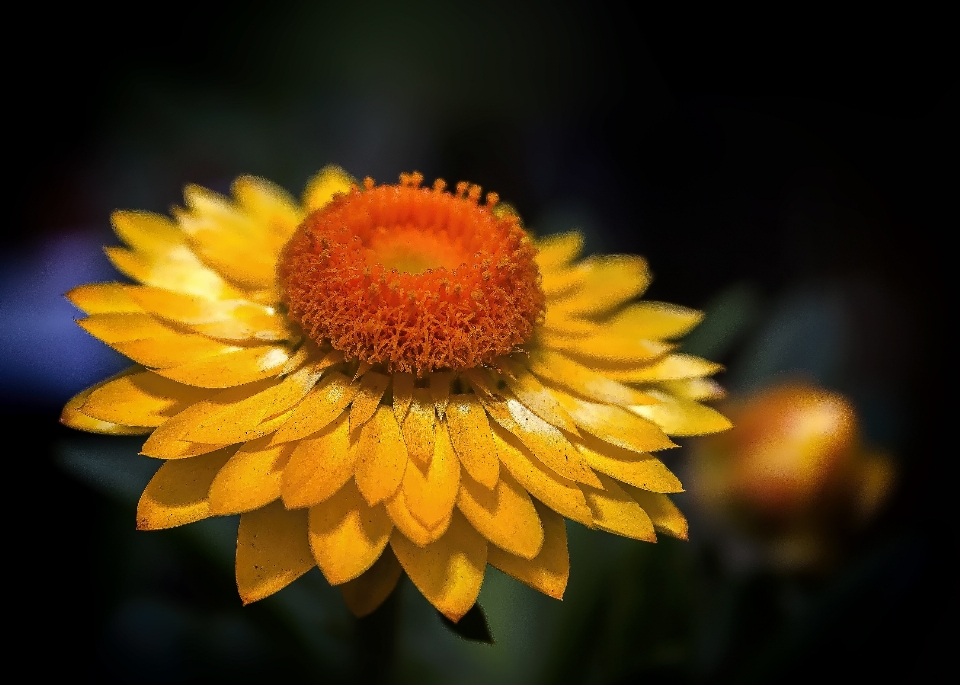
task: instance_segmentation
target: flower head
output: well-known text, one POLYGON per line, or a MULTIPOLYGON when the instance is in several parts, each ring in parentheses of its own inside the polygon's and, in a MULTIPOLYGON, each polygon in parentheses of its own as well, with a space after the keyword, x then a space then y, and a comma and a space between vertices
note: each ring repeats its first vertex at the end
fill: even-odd
POLYGON ((487 563, 555 598, 563 596, 569 569, 564 518, 640 540, 655 541, 655 530, 684 538, 687 522, 666 495, 681 490, 680 481, 651 453, 675 446, 669 437, 723 431, 728 420, 698 401, 718 397, 718 387, 708 378, 719 366, 675 351, 674 340, 698 323, 700 313, 672 305, 635 301, 651 280, 645 261, 635 256, 593 257, 576 262, 583 240, 577 233, 533 241, 510 208, 465 182, 448 193, 442 180, 423 188, 420 174, 403 174, 399 185, 357 184, 339 168, 327 167, 309 183, 301 206, 272 184, 247 176, 235 181, 230 199, 190 185, 185 206, 170 219, 142 212, 116 212, 112 224, 128 248, 107 248, 114 265, 138 284, 105 283, 80 286, 67 295, 87 316, 78 324, 133 360, 136 366, 75 396, 64 409, 62 422, 81 430, 117 434, 149 433, 141 453, 166 460, 144 491, 136 515, 139 529, 166 529, 214 515, 241 513, 236 563, 238 590, 245 603, 271 595, 316 565, 359 616, 376 609, 405 572, 436 609, 456 621, 474 605, 487 563))

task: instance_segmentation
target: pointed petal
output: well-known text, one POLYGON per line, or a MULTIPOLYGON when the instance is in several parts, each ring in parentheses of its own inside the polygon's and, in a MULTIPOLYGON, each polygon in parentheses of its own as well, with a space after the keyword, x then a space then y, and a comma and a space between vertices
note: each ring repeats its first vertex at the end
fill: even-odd
POLYGON ((356 184, 356 180, 341 168, 334 165, 328 165, 310 179, 302 196, 303 205, 308 212, 313 212, 323 207, 330 202, 337 193, 347 193, 350 189, 351 185, 356 184))
POLYGON ((200 520, 210 515, 208 497, 210 486, 217 473, 231 456, 232 450, 228 448, 200 456, 164 463, 148 484, 139 501, 137 509, 137 530, 155 530, 169 528, 200 520))
POLYGON ((315 565, 308 542, 307 514, 305 510, 286 510, 278 500, 266 506, 241 515, 238 533, 236 563, 236 579, 241 600, 246 604, 262 599, 280 590, 311 569, 315 565))
POLYGON ((291 195, 278 186, 262 178, 251 176, 241 176, 231 184, 231 192, 242 210, 259 224, 268 227, 268 232, 277 237, 279 243, 286 243, 289 238, 306 215, 291 195))
POLYGON ((453 510, 452 507, 449 515, 433 528, 428 528, 413 516, 407 506, 402 487, 394 496, 386 501, 386 509, 394 524, 408 539, 418 546, 423 547, 440 538, 446 531, 449 526, 453 510))
POLYGON ((112 313, 140 313, 143 309, 125 292, 125 286, 119 283, 113 282, 111 283, 95 283, 78 286, 67 292, 65 296, 75 306, 88 315, 112 313))
POLYGON ((220 515, 239 513, 259 508, 277 499, 280 495, 280 484, 283 468, 293 449, 292 445, 286 444, 275 446, 268 446, 268 438, 259 438, 242 446, 218 472, 211 485, 208 496, 211 514, 220 515))
POLYGON ((87 415, 100 420, 131 426, 158 426, 196 402, 209 398, 213 392, 179 384, 149 372, 145 371, 128 375, 107 382, 92 391, 80 409, 87 415))
POLYGON ((681 481, 660 461, 648 454, 623 449, 597 439, 584 438, 583 442, 577 442, 576 446, 592 468, 617 480, 650 491, 662 493, 683 492, 681 481))
POLYGON ((657 424, 668 435, 686 436, 701 435, 719 432, 729 429, 732 425, 730 421, 716 410, 696 402, 675 397, 659 391, 651 390, 650 394, 660 400, 660 404, 630 407, 631 411, 657 424))
POLYGON ((227 345, 199 335, 173 333, 164 337, 116 342, 109 345, 132 360, 147 367, 160 368, 171 368, 212 358, 223 354, 237 352, 242 348, 227 345))
POLYGON ((649 517, 633 498, 623 491, 614 480, 600 473, 603 489, 581 486, 592 511, 595 525, 600 528, 619 535, 643 541, 656 542, 656 537, 653 525, 649 517))
POLYGON ((655 451, 677 447, 664 433, 657 424, 642 418, 620 407, 584 401, 561 391, 552 389, 554 396, 582 429, 605 441, 623 448, 639 452, 655 451))
POLYGON ((530 355, 530 367, 533 373, 542 379, 596 401, 616 405, 646 404, 655 401, 646 395, 573 361, 558 353, 550 350, 540 349, 530 355))
POLYGON ((174 328, 163 323, 148 313, 135 312, 137 313, 112 313, 94 314, 86 318, 77 320, 77 324, 94 337, 108 344, 142 339, 167 338, 177 335, 188 335, 179 332, 174 328))
POLYGON ((675 353, 669 354, 650 364, 628 369, 621 369, 605 371, 608 376, 625 383, 640 383, 693 378, 712 375, 723 369, 721 365, 713 363, 701 358, 686 354, 675 353))
POLYGON ((231 299, 243 296, 242 292, 227 283, 221 276, 201 262, 195 253, 185 244, 171 245, 166 252, 153 254, 137 253, 118 247, 109 247, 104 250, 113 265, 122 273, 134 280, 147 285, 174 291, 218 299, 231 299))
POLYGON ((372 506, 392 496, 400 486, 408 460, 406 449, 391 407, 380 406, 374 415, 361 429, 357 453, 356 481, 359 489, 368 503, 372 506))
POLYGON ((370 568, 381 554, 388 542, 393 525, 382 504, 375 507, 369 507, 351 479, 333 496, 309 510, 309 532, 310 546, 317 564, 330 584, 337 585, 352 580, 370 568))
POLYGON ((656 530, 682 540, 688 540, 688 523, 684 516, 667 495, 649 491, 628 485, 623 488, 643 509, 651 519, 656 530))
POLYGON ((489 489, 496 485, 499 473, 499 462, 485 410, 476 394, 459 394, 451 396, 446 411, 446 421, 449 431, 449 436, 455 451, 466 471, 475 480, 489 489))
POLYGON ((434 456, 427 467, 421 467, 415 463, 408 465, 404 473, 402 489, 406 506, 410 513, 428 530, 433 530, 443 521, 449 518, 456 499, 461 477, 460 465, 450 441, 445 425, 441 423, 437 430, 434 456))
POLYGON ((402 426, 402 430, 409 457, 423 468, 429 465, 434 453, 436 416, 434 404, 429 389, 423 388, 414 388, 411 402, 402 426))
POLYGON ((341 585, 340 589, 346 604, 352 613, 359 618, 369 615, 381 605, 393 591, 403 572, 402 568, 391 548, 386 548, 371 568, 358 577, 341 585))
POLYGON ((504 364, 510 371, 502 376, 508 387, 512 390, 519 400, 535 414, 549 423, 570 433, 578 435, 576 424, 554 397, 526 367, 518 363, 508 362, 504 364))
POLYGON ((356 444, 350 449, 347 415, 345 411, 336 419, 310 438, 294 443, 295 449, 283 472, 281 483, 281 493, 285 504, 288 508, 309 507, 318 504, 334 494, 354 475, 357 456, 356 444))
POLYGON ((568 232, 543 237, 535 242, 538 252, 536 258, 537 264, 541 271, 553 270, 567 265, 580 254, 583 248, 584 240, 582 234, 578 232, 568 232))
POLYGON ((376 372, 366 372, 360 380, 359 389, 353 401, 350 414, 350 431, 355 431, 373 416, 390 381, 390 377, 376 372))
POLYGON ((457 502, 458 507, 473 527, 489 541, 503 550, 526 559, 534 559, 541 550, 544 539, 543 527, 529 495, 506 471, 497 483, 493 492, 466 475, 462 480, 457 502))
POLYGON ((583 494, 575 482, 559 476, 542 465, 514 436, 498 426, 493 426, 493 433, 499 457, 506 470, 532 495, 552 509, 566 517, 579 522, 588 527, 593 527, 592 514, 583 494))
POLYGON ((722 399, 727 395, 722 386, 711 378, 701 377, 658 382, 657 386, 671 395, 684 399, 696 401, 713 401, 722 399))
POLYGON ((547 467, 565 478, 599 486, 599 482, 579 453, 561 432, 534 414, 515 398, 508 396, 503 400, 480 396, 487 411, 500 426, 515 436, 547 467))
POLYGON ((414 384, 415 383, 413 374, 409 373, 396 372, 392 375, 393 407, 398 424, 402 426, 413 398, 414 384))
POLYGON ((677 345, 660 341, 629 337, 625 337, 603 332, 602 328, 599 333, 586 337, 574 338, 565 332, 558 335, 549 330, 544 331, 540 337, 541 345, 546 348, 553 348, 588 364, 598 364, 606 366, 633 366, 652 362, 674 349, 677 345))
POLYGON ((608 323, 603 325, 604 331, 617 336, 642 339, 655 340, 676 338, 685 335, 702 321, 704 314, 699 311, 669 303, 649 301, 632 304, 621 311, 608 323))
POLYGON ((419 547, 399 533, 394 533, 390 540, 391 546, 404 570, 416 586, 432 605, 451 620, 456 622, 473 606, 479 593, 487 558, 487 543, 481 535, 471 527, 462 515, 455 511, 448 530, 440 539, 424 547, 419 547))
POLYGON ((160 375, 185 384, 211 388, 225 388, 237 386, 277 375, 289 356, 287 348, 278 346, 257 346, 223 354, 178 366, 157 371, 160 375))
POLYGON ((359 389, 359 384, 351 383, 350 379, 336 370, 326 375, 323 379, 296 407, 290 418, 277 432, 273 442, 291 441, 308 436, 324 427, 339 416, 355 397, 359 389))
POLYGON ((63 408, 60 418, 62 424, 75 429, 88 432, 113 435, 137 435, 150 433, 153 429, 148 426, 129 426, 106 421, 87 416, 80 411, 81 407, 94 392, 108 383, 127 375, 141 371, 141 367, 132 367, 132 368, 82 391, 69 400, 63 408))
POLYGON ((210 413, 184 434, 184 439, 194 442, 219 443, 229 443, 242 442, 250 439, 265 419, 279 415, 295 406, 313 387, 320 375, 314 366, 308 365, 259 392, 239 401, 228 404, 218 411, 210 413))
POLYGON ((118 237, 125 243, 139 252, 153 255, 164 254, 172 248, 185 243, 186 237, 175 223, 166 217, 149 212, 120 210, 112 213, 111 222, 118 237))
POLYGON ((544 539, 541 551, 535 558, 529 560, 509 553, 492 545, 488 546, 488 563, 536 590, 556 599, 562 599, 568 581, 570 565, 565 524, 562 516, 540 503, 533 502, 543 524, 544 539))
POLYGON ((573 292, 550 304, 569 315, 597 316, 614 309, 629 299, 641 294, 649 284, 651 279, 646 261, 640 257, 632 255, 608 255, 591 257, 577 264, 574 269, 583 275, 582 285, 573 292))

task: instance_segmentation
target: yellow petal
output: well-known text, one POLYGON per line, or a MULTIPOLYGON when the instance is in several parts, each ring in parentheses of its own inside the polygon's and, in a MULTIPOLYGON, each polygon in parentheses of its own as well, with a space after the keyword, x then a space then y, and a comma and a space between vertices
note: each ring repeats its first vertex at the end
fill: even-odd
POLYGON ((145 366, 155 368, 170 368, 207 359, 221 354, 237 352, 242 348, 227 345, 199 335, 181 334, 175 334, 164 337, 112 343, 112 347, 129 358, 145 366))
POLYGON ((282 380, 247 398, 226 405, 218 411, 212 412, 185 433, 184 439, 194 442, 219 443, 234 443, 251 439, 265 419, 282 414, 297 404, 310 391, 321 373, 309 364, 282 380))
POLYGON ((538 555, 544 542, 544 531, 530 496, 506 471, 492 491, 468 476, 462 478, 456 505, 474 528, 488 540, 501 549, 525 559, 532 559, 538 555))
POLYGON ((710 401, 722 399, 726 396, 725 390, 715 380, 708 378, 690 378, 670 381, 664 381, 657 384, 661 389, 674 396, 688 400, 701 401, 710 401))
POLYGON ((561 350, 571 356, 592 364, 627 366, 649 363, 673 350, 676 345, 659 341, 619 336, 603 332, 587 337, 574 338, 565 333, 558 335, 548 330, 541 333, 540 342, 544 347, 561 350))
POLYGON ((182 458, 197 454, 190 445, 202 445, 208 443, 194 443, 186 439, 186 434, 197 426, 209 416, 213 415, 236 403, 240 402, 270 386, 272 382, 268 380, 228 389, 218 392, 207 399, 191 405, 158 427, 144 444, 141 453, 150 456, 168 459, 182 458))
POLYGON ((443 420, 446 408, 449 400, 451 386, 454 376, 453 372, 435 372, 429 375, 429 386, 434 403, 437 415, 443 420))
POLYGON ((499 473, 499 463, 486 413, 476 394, 458 394, 450 397, 446 412, 446 423, 448 427, 450 440, 461 463, 472 478, 489 489, 496 485, 499 473))
POLYGON ((499 425, 515 436, 547 467, 565 478, 598 486, 599 482, 575 448, 560 431, 534 414, 515 398, 496 399, 481 396, 487 411, 499 425))
POLYGON ((137 251, 152 255, 166 254, 171 248, 185 243, 186 237, 175 223, 166 217, 148 212, 119 210, 112 213, 111 222, 118 237, 137 251))
POLYGON ((346 604, 353 614, 359 618, 369 615, 379 607, 393 591, 403 572, 401 567, 392 550, 388 548, 384 550, 372 567, 357 578, 340 585, 340 589, 346 604))
POLYGON ((578 435, 576 424, 550 392, 522 364, 506 362, 505 365, 509 371, 503 377, 507 385, 514 393, 520 401, 534 413, 549 423, 568 432, 578 435))
POLYGON ((688 523, 684 516, 672 501, 666 495, 626 485, 624 489, 643 509, 651 519, 656 530, 683 540, 688 540, 688 523))
POLYGON ((731 427, 731 422, 723 415, 711 408, 693 401, 677 398, 663 392, 651 390, 650 394, 660 400, 660 404, 629 407, 633 412, 657 424, 668 435, 686 436, 701 435, 723 431, 731 427))
POLYGON ((109 247, 104 250, 109 259, 119 271, 134 280, 147 285, 174 291, 218 299, 231 299, 241 296, 241 291, 228 284, 220 275, 202 263, 193 251, 185 245, 179 244, 169 248, 165 253, 150 254, 136 253, 117 247, 109 247))
POLYGON ((405 445, 391 407, 380 406, 370 420, 362 426, 357 451, 356 481, 359 489, 368 503, 372 506, 392 496, 401 484, 408 459, 405 445))
POLYGON ((427 467, 421 467, 415 463, 409 464, 404 473, 402 487, 405 504, 410 513, 427 529, 432 530, 449 517, 455 503, 461 479, 460 463, 455 454, 445 425, 440 423, 437 430, 434 455, 427 467))
POLYGON ((74 306, 89 315, 95 314, 118 313, 135 313, 142 312, 142 308, 125 292, 125 286, 119 283, 95 283, 78 286, 69 291, 65 295, 74 306))
POLYGON ((223 449, 203 455, 164 463, 149 482, 139 501, 137 509, 137 530, 153 530, 169 528, 197 521, 210 515, 208 493, 214 478, 231 456, 232 449, 223 449))
POLYGON ((137 435, 149 433, 154 429, 148 426, 127 426, 90 417, 79 411, 91 394, 108 383, 129 374, 139 372, 141 367, 132 367, 132 368, 82 391, 69 400, 64 407, 61 414, 60 422, 69 427, 88 432, 115 435, 137 435))
POLYGON ((593 527, 591 511, 587 504, 583 493, 574 481, 561 477, 545 467, 517 441, 515 437, 498 426, 493 426, 493 434, 499 458, 508 472, 532 495, 552 509, 569 518, 589 527, 593 527))
POLYGON ((291 417, 277 432, 274 438, 274 443, 299 439, 308 436, 324 427, 340 415, 355 397, 359 389, 359 384, 351 383, 350 379, 341 373, 334 371, 326 375, 323 379, 296 407, 291 417))
POLYGON ((351 185, 356 183, 355 179, 341 168, 334 165, 329 165, 325 167, 308 182, 302 197, 302 203, 309 213, 326 206, 337 193, 347 193, 350 189, 351 185))
POLYGON ((595 525, 603 530, 634 539, 655 542, 656 538, 653 525, 649 517, 633 498, 623 491, 614 480, 602 474, 598 474, 603 484, 603 489, 581 486, 592 511, 595 525))
POLYGON ((307 512, 303 510, 287 511, 280 502, 276 501, 262 508, 241 515, 237 543, 236 566, 236 579, 241 600, 246 604, 262 599, 280 590, 311 569, 315 565, 308 542, 307 512))
POLYGON ((566 265, 579 255, 583 248, 584 240, 582 235, 578 231, 546 236, 536 241, 537 254, 536 262, 541 271, 552 270, 566 265))
POLYGON ((629 369, 613 369, 605 371, 606 375, 625 383, 640 383, 693 378, 711 375, 723 369, 722 366, 692 355, 675 353, 667 355, 651 364, 629 369))
POLYGON ((423 388, 414 388, 411 402, 402 426, 403 437, 410 459, 423 467, 428 466, 434 454, 436 417, 434 404, 429 389, 423 388))
POLYGON ((386 501, 386 509, 394 524, 399 531, 416 545, 423 547, 440 538, 446 531, 449 526, 453 510, 452 507, 449 515, 434 528, 428 528, 413 516, 406 504, 402 487, 395 495, 386 501))
POLYGON ((272 288, 275 281, 276 257, 282 244, 280 236, 271 234, 268 227, 260 224, 224 197, 196 185, 187 185, 184 194, 188 211, 174 211, 181 229, 189 236, 192 249, 207 264, 230 280, 249 290, 272 288))
POLYGON ((353 401, 350 414, 350 428, 353 432, 373 416, 390 381, 390 377, 376 372, 366 372, 360 380, 359 390, 353 401))
POLYGON ((160 375, 185 384, 209 388, 225 388, 237 386, 277 375, 284 364, 290 358, 286 348, 274 346, 257 346, 226 353, 205 359, 157 371, 160 375))
POLYGON ((582 429, 609 443, 637 452, 645 452, 666 449, 676 446, 655 423, 639 417, 626 410, 619 407, 583 401, 559 390, 553 390, 554 395, 570 415, 582 429))
POLYGON ((530 354, 530 370, 539 377, 552 383, 569 389, 587 398, 600 402, 619 405, 644 404, 652 401, 647 395, 611 379, 551 350, 540 349, 530 354))
POLYGON ((210 513, 218 515, 240 513, 261 507, 280 497, 280 484, 283 468, 293 449, 292 445, 267 446, 267 438, 261 438, 244 444, 222 468, 212 482, 209 492, 210 513))
POLYGON ((700 323, 704 316, 702 312, 668 303, 647 301, 630 305, 620 312, 608 323, 603 326, 604 331, 619 336, 655 340, 676 338, 684 335, 700 323))
POLYGON ((392 381, 393 407, 398 424, 402 426, 412 401, 415 381, 413 374, 409 373, 396 372, 392 376, 392 381))
POLYGON ((352 580, 371 567, 383 551, 390 537, 393 525, 382 504, 374 507, 368 506, 351 479, 337 493, 325 501, 310 508, 309 512, 309 532, 310 546, 317 564, 330 584, 336 585, 352 580))
POLYGON ((145 313, 106 313, 94 314, 77 322, 80 326, 94 337, 108 344, 144 339, 167 338, 180 334, 175 328, 164 324, 149 314, 145 313))
POLYGON ((570 566, 564 518, 542 504, 535 501, 534 505, 543 525, 544 537, 542 548, 537 556, 530 560, 509 553, 492 545, 488 546, 488 563, 498 569, 535 589, 553 598, 562 599, 568 580, 570 566))
POLYGON ((608 475, 621 482, 659 493, 672 493, 684 491, 681 482, 661 461, 646 454, 624 449, 594 438, 584 438, 583 442, 578 442, 576 446, 586 459, 587 463, 595 470, 608 475))
POLYGON ((151 372, 141 372, 128 375, 107 382, 92 390, 80 409, 84 414, 103 421, 132 426, 158 426, 196 402, 211 396, 211 391, 185 386, 159 376, 151 372))
POLYGON ((583 275, 582 285, 573 292, 565 295, 555 303, 551 304, 569 315, 600 315, 617 307, 625 301, 642 293, 650 283, 650 274, 645 259, 631 255, 592 256, 573 267, 583 275))
POLYGON ((419 547, 397 532, 391 537, 390 543, 401 565, 414 584, 433 606, 451 620, 457 622, 475 603, 480 590, 487 558, 487 544, 484 538, 455 510, 448 530, 440 539, 424 547, 419 547))
POLYGON ((231 184, 231 193, 244 212, 258 223, 268 228, 269 233, 274 234, 282 245, 286 242, 305 216, 292 196, 280 187, 262 178, 251 176, 241 176, 231 184))
POLYGON ((287 508, 310 507, 323 501, 334 494, 354 475, 357 456, 357 448, 350 449, 347 415, 345 412, 310 438, 297 442, 290 460, 284 469, 281 484, 281 493, 287 508))

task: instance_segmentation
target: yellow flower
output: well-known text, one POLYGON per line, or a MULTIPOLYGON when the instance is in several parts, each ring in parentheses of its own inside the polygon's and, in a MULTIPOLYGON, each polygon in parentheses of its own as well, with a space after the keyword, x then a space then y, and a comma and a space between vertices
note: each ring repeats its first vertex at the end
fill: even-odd
POLYGON ((142 494, 137 513, 138 529, 163 529, 213 516, 241 513, 235 568, 239 593, 245 604, 269 596, 317 565, 358 616, 374 611, 405 572, 436 609, 456 621, 475 604, 487 563, 554 598, 564 593, 569 569, 564 517, 638 540, 655 541, 655 529, 685 539, 687 522, 665 494, 682 491, 680 482, 652 452, 675 446, 668 436, 703 434, 728 428, 727 419, 697 401, 717 397, 713 363, 675 352, 670 341, 699 323, 700 313, 664 303, 634 302, 651 280, 645 261, 633 256, 593 257, 577 262, 583 239, 575 233, 532 241, 509 206, 463 182, 451 194, 441 180, 424 189, 420 174, 402 174, 399 186, 358 185, 342 170, 328 166, 308 184, 301 205, 262 178, 240 177, 229 199, 191 185, 173 219, 141 212, 116 212, 111 219, 126 247, 107 248, 112 263, 140 285, 108 283, 79 286, 67 295, 88 316, 78 322, 86 331, 132 359, 138 365, 75 396, 64 409, 62 422, 77 429, 110 434, 149 434, 141 453, 166 460, 142 494))

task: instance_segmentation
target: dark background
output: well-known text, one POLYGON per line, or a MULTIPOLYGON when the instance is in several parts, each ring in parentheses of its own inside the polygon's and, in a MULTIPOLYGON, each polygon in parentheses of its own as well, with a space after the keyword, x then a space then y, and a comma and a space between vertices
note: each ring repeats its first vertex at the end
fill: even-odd
MULTIPOLYGON (((64 441, 81 440, 55 423, 64 400, 120 364, 72 326, 72 309, 57 296, 79 282, 113 278, 98 245, 112 243, 107 215, 120 206, 166 211, 189 181, 224 191, 240 172, 264 175, 298 194, 310 174, 330 162, 389 183, 403 170, 480 183, 516 206, 534 232, 584 229, 588 251, 643 253, 657 276, 648 297, 705 308, 733 286, 748 287, 760 306, 736 340, 715 353, 735 371, 768 320, 798 301, 839 302, 846 343, 834 355, 833 386, 850 394, 865 413, 868 437, 894 454, 902 470, 894 499, 832 577, 796 581, 809 607, 803 626, 775 606, 786 581, 770 573, 738 581, 736 621, 712 629, 683 587, 627 622, 609 619, 610 598, 575 599, 564 602, 548 663, 529 678, 543 682, 782 682, 828 676, 916 682, 946 662, 946 635, 952 630, 956 592, 944 562, 955 541, 952 494, 952 356, 946 348, 947 274, 954 270, 946 236, 954 230, 955 165, 946 152, 956 90, 944 17, 844 18, 828 14, 701 16, 692 8, 671 17, 583 3, 374 3, 161 3, 120 8, 20 9, 29 49, 7 52, 7 152, 13 204, 2 230, 2 408, 8 456, 7 568, 16 628, 37 672, 62 669, 119 682, 318 678, 324 661, 258 605, 240 611, 229 569, 206 564, 200 546, 170 535, 146 551, 133 532, 133 503, 89 487, 56 460, 64 441), (131 597, 161 597, 197 616, 242 614, 263 638, 243 656, 244 636, 204 643, 208 628, 148 633, 145 657, 120 639, 131 597), (632 657, 662 625, 680 646, 722 635, 720 656, 632 657), (163 646, 171 634, 190 648, 163 646), (768 636, 797 633, 784 644, 768 636)), ((645 551, 649 565, 618 565, 621 581, 674 589, 671 571, 645 551)), ((438 670, 443 655, 399 668, 397 678, 425 682, 477 668, 475 662, 438 670)), ((361 660, 382 633, 374 624, 345 624, 361 660)), ((665 542, 665 558, 701 568, 665 542)), ((816 317, 805 335, 821 340, 816 317)), ((356 675, 343 665, 334 680, 356 675)))

